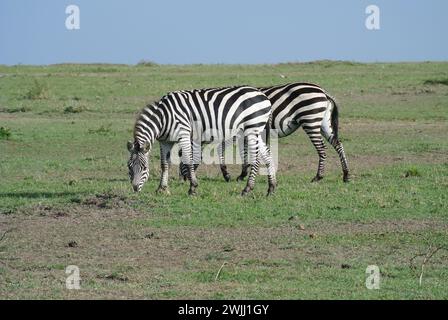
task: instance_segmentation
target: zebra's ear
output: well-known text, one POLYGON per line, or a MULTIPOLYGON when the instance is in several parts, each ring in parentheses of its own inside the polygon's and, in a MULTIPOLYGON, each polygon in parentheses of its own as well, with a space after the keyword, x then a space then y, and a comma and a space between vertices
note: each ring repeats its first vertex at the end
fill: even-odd
POLYGON ((142 145, 141 150, 145 153, 147 153, 150 149, 150 144, 149 142, 145 142, 143 146, 142 145))
POLYGON ((131 152, 133 151, 135 147, 133 142, 132 141, 128 141, 127 144, 128 151, 131 152))

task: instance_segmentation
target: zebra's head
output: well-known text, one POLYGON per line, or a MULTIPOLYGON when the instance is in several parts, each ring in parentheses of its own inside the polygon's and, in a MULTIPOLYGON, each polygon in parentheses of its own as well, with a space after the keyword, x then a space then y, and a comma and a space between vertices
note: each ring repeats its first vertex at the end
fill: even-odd
POLYGON ((139 192, 145 183, 148 179, 149 175, 148 162, 148 156, 150 149, 150 143, 145 143, 142 147, 136 142, 129 141, 127 144, 128 149, 130 153, 130 158, 128 162, 128 167, 130 180, 134 191, 139 192))

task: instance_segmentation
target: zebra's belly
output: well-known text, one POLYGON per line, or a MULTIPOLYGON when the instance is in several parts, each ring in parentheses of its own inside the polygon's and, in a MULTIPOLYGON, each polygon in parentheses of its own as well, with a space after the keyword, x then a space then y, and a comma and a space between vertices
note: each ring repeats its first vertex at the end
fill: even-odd
MULTIPOLYGON (((234 138, 235 137, 241 137, 243 130, 240 128, 229 130, 224 131, 226 132, 222 132, 215 130, 204 130, 200 132, 193 130, 190 135, 192 141, 200 142, 203 144, 218 143, 226 141, 234 138)), ((176 132, 171 132, 169 135, 165 137, 161 137, 159 140, 167 142, 171 142, 175 143, 178 142, 182 135, 185 134, 185 131, 180 131, 176 132)))

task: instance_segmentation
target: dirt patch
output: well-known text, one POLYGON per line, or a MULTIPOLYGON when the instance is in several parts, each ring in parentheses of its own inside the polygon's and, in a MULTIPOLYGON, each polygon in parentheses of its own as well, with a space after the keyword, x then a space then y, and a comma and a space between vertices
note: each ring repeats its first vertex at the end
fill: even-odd
POLYGON ((444 232, 448 231, 448 221, 417 219, 402 219, 400 220, 380 220, 373 222, 353 222, 349 223, 343 222, 329 222, 324 220, 314 221, 310 228, 319 234, 326 235, 353 235, 364 234, 369 235, 380 234, 413 233, 426 230, 430 230, 444 232))
MULTIPOLYGON (((41 215, 37 210, 25 215, 0 216, 1 235, 4 230, 14 230, 7 233, 1 243, 0 259, 3 270, 0 277, 6 277, 19 285, 28 286, 31 278, 40 285, 29 292, 35 294, 40 292, 41 286, 48 285, 64 289, 66 265, 78 265, 85 283, 103 287, 103 292, 84 290, 81 297, 130 297, 145 297, 143 283, 162 281, 160 290, 165 290, 162 276, 172 272, 185 272, 218 268, 224 262, 234 267, 244 268, 261 267, 276 268, 286 264, 294 264, 298 261, 305 261, 317 267, 326 266, 349 270, 362 257, 375 257, 379 259, 399 259, 405 262, 410 257, 402 252, 417 249, 404 242, 400 247, 379 246, 380 237, 400 233, 423 233, 448 232, 447 221, 424 220, 394 220, 360 223, 317 221, 305 223, 296 217, 285 221, 284 225, 276 227, 207 228, 182 226, 158 228, 140 224, 141 220, 150 221, 150 214, 119 208, 109 209, 105 207, 97 208, 96 201, 93 205, 72 206, 55 212, 50 208, 39 208, 47 214, 41 215), (353 245, 349 242, 337 246, 325 240, 328 236, 372 237, 372 243, 367 246, 363 244, 353 245), (130 286, 129 292, 106 290, 108 283, 118 286, 130 286)), ((8 293, 0 290, 1 296, 8 297, 8 293)), ((63 297, 70 297, 70 292, 63 292, 63 297)))
POLYGON ((123 208, 128 207, 131 203, 126 196, 118 195, 110 193, 106 193, 102 194, 96 194, 96 195, 83 200, 81 204, 92 207, 102 208, 104 209, 123 208))
POLYGON ((250 227, 233 228, 227 227, 207 228, 183 226, 175 227, 149 227, 141 225, 142 219, 150 221, 152 215, 123 208, 119 208, 98 210, 93 206, 68 206, 64 209, 52 208, 48 206, 37 206, 33 209, 22 209, 29 210, 27 214, 17 214, 5 216, 0 216, 0 225, 3 230, 15 230, 14 236, 27 235, 31 238, 36 238, 36 243, 53 243, 57 240, 63 238, 68 239, 62 244, 73 243, 68 247, 82 247, 75 239, 104 239, 120 241, 124 239, 128 241, 142 241, 146 244, 152 240, 162 245, 160 249, 186 250, 190 248, 209 249, 221 249, 226 252, 234 252, 241 251, 249 254, 259 251, 255 248, 261 243, 267 245, 270 241, 279 237, 284 237, 294 239, 302 235, 309 236, 310 234, 339 236, 346 235, 407 232, 416 232, 424 230, 441 231, 448 231, 448 221, 429 219, 380 220, 372 222, 344 222, 321 220, 314 220, 310 222, 303 222, 298 216, 291 216, 283 225, 276 227, 250 227), (105 237, 100 237, 96 230, 105 237), (41 212, 48 212, 44 216, 41 212))

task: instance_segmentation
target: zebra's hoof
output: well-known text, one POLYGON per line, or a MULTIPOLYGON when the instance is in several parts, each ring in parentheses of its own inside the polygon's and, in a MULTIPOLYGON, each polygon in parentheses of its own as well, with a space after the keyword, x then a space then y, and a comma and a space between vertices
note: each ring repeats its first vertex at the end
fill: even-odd
POLYGON ((190 189, 188 192, 188 195, 191 196, 196 196, 197 194, 195 190, 190 189))
POLYGON ((224 176, 225 181, 228 182, 232 179, 231 178, 230 174, 228 174, 224 176))
POLYGON ((317 182, 323 179, 323 177, 321 176, 316 175, 311 181, 312 182, 317 182))
POLYGON ((246 196, 253 190, 249 187, 247 185, 243 190, 241 194, 241 196, 245 197, 246 196))
POLYGON ((236 180, 237 182, 241 182, 244 181, 245 177, 240 175, 241 176, 238 176, 236 180))
POLYGON ((344 173, 343 180, 343 182, 350 182, 350 175, 348 173, 344 173))
POLYGON ((271 186, 268 188, 268 191, 266 196, 270 196, 274 195, 275 191, 275 187, 271 186))

